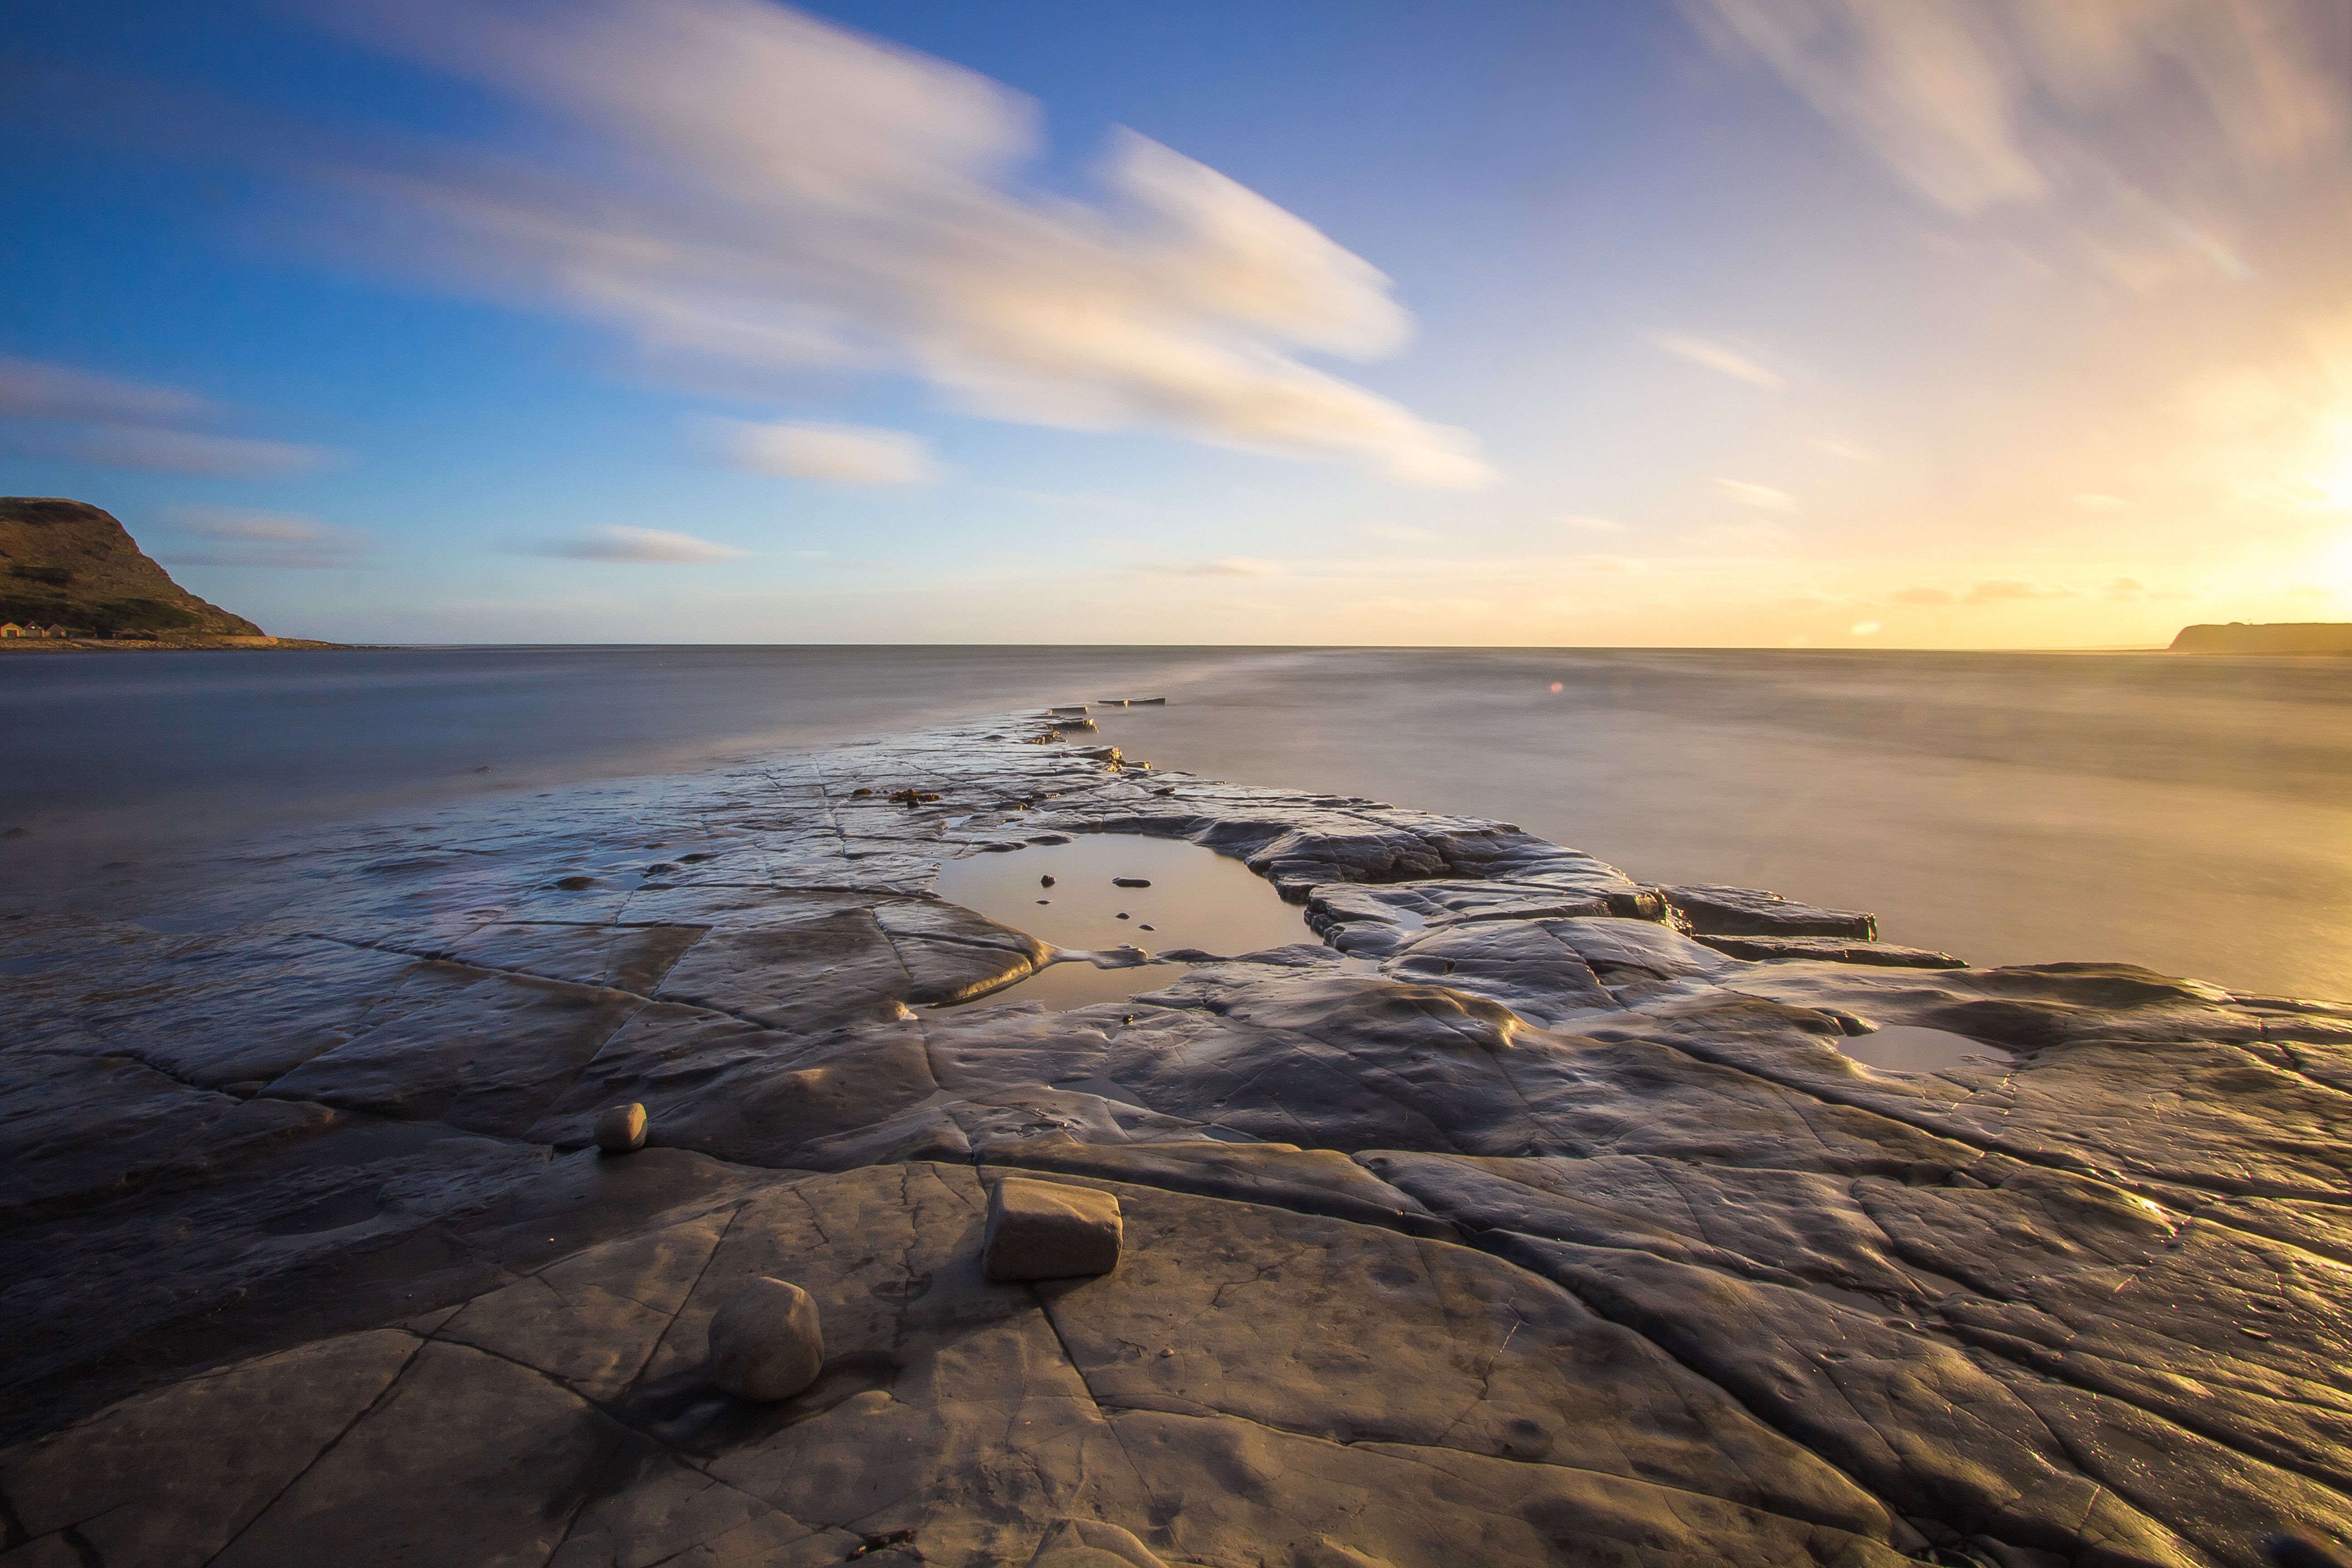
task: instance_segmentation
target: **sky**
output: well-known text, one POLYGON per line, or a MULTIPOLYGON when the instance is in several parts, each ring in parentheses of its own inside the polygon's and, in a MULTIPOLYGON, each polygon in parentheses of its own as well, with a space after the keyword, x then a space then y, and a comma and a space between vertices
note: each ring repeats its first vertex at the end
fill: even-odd
POLYGON ((286 636, 396 642, 850 642, 2061 647, 2158 645, 2191 621, 2352 620, 2352 7, 2338 0, 1715 0, 1564 4, 850 4, 793 8, 760 0, 462 0, 71 5, 13 5, 0 109, 0 493, 73 496, 112 510, 183 584, 286 636))

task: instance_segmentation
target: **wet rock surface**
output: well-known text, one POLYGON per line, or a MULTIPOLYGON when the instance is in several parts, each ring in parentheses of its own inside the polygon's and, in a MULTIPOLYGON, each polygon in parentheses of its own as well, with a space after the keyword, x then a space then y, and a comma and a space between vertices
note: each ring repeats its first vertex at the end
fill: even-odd
POLYGON ((1376 1563, 2255 1564, 2274 1531, 2352 1536, 2351 1009, 2092 963, 1985 970, 1876 942, 1874 921, 1744 889, 1657 888, 1505 826, 1156 773, 1002 722, 337 832, 0 910, 0 1558, 10 1563, 1376 1563), (1299 943, 1233 956, 1183 953, 1159 991, 1064 1012, 987 998, 1060 956, 1037 939, 929 896, 940 862, 1089 832, 1181 837, 1240 858, 1302 907, 1299 943), (814 1380, 777 1399, 730 1398, 713 1359, 723 1309, 758 1280, 792 1282, 823 1328, 814 1380), (1001 1281, 986 1267, 991 1194, 1029 1187, 1058 1212, 1115 1215, 1121 1240, 1110 1272, 1001 1281), (1982 1041, 1989 1059, 1928 1074, 1873 1070, 1840 1047, 1895 1025, 1982 1041), (644 1147, 616 1160, 608 1112, 642 1105, 644 1147))

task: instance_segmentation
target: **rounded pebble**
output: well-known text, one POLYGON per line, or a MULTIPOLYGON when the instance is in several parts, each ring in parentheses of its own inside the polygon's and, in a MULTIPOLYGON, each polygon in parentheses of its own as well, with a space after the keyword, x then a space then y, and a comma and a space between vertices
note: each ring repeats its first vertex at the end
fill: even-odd
POLYGON ((610 1108, 599 1115, 594 1126, 594 1139, 599 1149, 608 1153, 628 1153, 642 1148, 646 1139, 648 1121, 645 1107, 641 1103, 633 1102, 610 1108))
POLYGON ((814 1384, 823 1367, 823 1343, 817 1307, 813 1298, 797 1286, 771 1278, 755 1278, 720 1306, 711 1321, 709 1335, 710 1369, 720 1390, 746 1401, 771 1402, 790 1397, 814 1384))

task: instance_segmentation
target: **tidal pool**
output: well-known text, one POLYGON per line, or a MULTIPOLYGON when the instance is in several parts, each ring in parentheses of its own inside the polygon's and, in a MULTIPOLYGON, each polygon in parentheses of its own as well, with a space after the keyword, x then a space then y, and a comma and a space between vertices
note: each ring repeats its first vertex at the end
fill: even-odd
MULTIPOLYGON (((939 897, 1067 950, 1107 952, 1131 945, 1148 954, 1189 948, 1228 956, 1318 939, 1305 922, 1303 908, 1286 903, 1273 886, 1237 860, 1182 840, 1124 834, 1095 834, 1015 851, 977 854, 945 863, 933 889, 939 897), (1117 887, 1120 878, 1148 881, 1148 887, 1117 887)), ((1181 963, 1104 969, 1085 959, 1068 959, 983 1000, 1035 1000, 1058 1009, 1118 1000, 1171 984, 1184 973, 1181 963)))
POLYGON ((1929 1027, 1897 1025, 1884 1026, 1874 1032, 1839 1039, 1839 1048, 1851 1058, 1877 1070, 1908 1073, 1927 1073, 1966 1068, 2005 1068, 2015 1060, 2009 1052, 1966 1036, 1929 1027))

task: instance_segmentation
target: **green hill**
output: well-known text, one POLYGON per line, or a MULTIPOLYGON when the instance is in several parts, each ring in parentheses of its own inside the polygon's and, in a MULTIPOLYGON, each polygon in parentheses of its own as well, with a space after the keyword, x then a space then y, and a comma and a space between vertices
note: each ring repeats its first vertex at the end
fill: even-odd
POLYGON ((256 637, 267 635, 252 623, 186 592, 142 551, 115 517, 94 506, 61 498, 0 497, 0 621, 59 626, 99 637, 129 631, 256 637))

